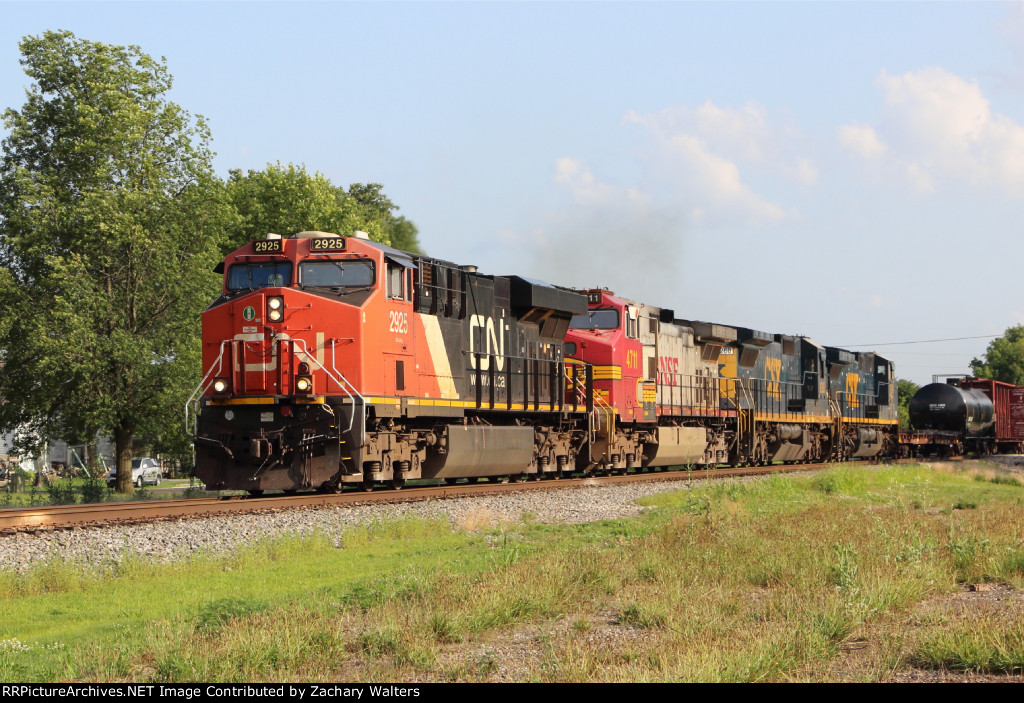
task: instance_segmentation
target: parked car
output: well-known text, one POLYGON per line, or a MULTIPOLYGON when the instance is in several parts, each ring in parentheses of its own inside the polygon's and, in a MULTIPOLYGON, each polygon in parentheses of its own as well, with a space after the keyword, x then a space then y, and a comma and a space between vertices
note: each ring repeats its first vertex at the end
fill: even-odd
MULTIPOLYGON (((145 457, 132 459, 131 467, 132 473, 132 482, 135 487, 140 488, 146 485, 154 485, 159 486, 162 479, 161 469, 157 461, 152 458, 145 457)), ((116 467, 109 470, 105 475, 105 479, 109 487, 114 487, 117 479, 117 471, 116 467)))

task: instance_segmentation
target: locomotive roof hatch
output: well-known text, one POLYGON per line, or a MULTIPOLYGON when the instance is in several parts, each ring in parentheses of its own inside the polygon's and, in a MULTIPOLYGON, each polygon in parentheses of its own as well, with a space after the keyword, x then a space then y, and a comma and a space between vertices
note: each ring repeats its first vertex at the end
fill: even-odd
POLYGON ((833 347, 826 347, 828 364, 848 365, 856 363, 856 357, 854 353, 846 350, 833 347))
POLYGON ((515 309, 526 310, 533 308, 542 308, 566 313, 570 315, 585 314, 588 310, 587 299, 585 295, 558 288, 544 282, 515 276, 508 276, 510 283, 511 306, 515 309))
POLYGON ((690 321, 676 320, 675 324, 684 324, 692 328, 697 341, 704 342, 708 341, 726 343, 735 342, 738 337, 736 328, 714 323, 690 321))
POLYGON ((773 335, 771 334, 747 328, 737 328, 739 342, 744 345, 761 347, 766 346, 774 341, 773 335))

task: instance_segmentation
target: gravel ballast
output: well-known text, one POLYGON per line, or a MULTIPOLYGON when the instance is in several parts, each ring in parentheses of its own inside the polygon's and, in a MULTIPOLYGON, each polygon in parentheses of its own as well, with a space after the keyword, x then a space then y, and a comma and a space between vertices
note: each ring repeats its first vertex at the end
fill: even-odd
POLYGON ((571 524, 635 516, 645 510, 634 502, 639 498, 657 493, 686 489, 688 481, 678 481, 579 487, 472 497, 440 499, 398 504, 308 508, 242 515, 222 515, 128 526, 94 527, 0 537, 0 568, 22 572, 48 561, 80 562, 96 565, 110 565, 132 555, 163 563, 185 559, 197 553, 214 554, 227 553, 266 537, 323 533, 339 545, 341 536, 348 528, 365 526, 377 522, 407 518, 447 518, 453 529, 474 529, 518 521, 526 517, 536 522, 571 524))

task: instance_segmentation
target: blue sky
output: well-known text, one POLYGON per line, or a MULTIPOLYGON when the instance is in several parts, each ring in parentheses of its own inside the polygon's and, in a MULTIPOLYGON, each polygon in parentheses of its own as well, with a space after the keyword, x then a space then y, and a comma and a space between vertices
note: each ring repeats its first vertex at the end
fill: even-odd
POLYGON ((830 346, 871 344, 895 360, 898 375, 924 384, 934 374, 963 372, 990 340, 887 346, 897 342, 991 335, 1024 321, 1022 258, 1024 226, 1024 10, 1020 4, 988 3, 635 2, 497 3, 0 2, 0 107, 21 107, 26 79, 18 63, 20 37, 65 28, 85 39, 138 46, 165 59, 175 79, 172 100, 210 120, 218 170, 263 168, 268 162, 298 162, 340 184, 376 181, 419 227, 423 246, 431 254, 494 273, 514 273, 572 286, 606 285, 623 296, 674 309, 679 316, 805 335, 830 346))

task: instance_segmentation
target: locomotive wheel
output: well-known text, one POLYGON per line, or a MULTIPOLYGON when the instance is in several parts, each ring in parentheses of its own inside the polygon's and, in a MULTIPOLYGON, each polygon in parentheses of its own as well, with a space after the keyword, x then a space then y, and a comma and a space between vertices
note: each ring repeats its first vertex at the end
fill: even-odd
POLYGON ((264 491, 260 489, 253 489, 247 491, 248 494, 254 497, 258 497, 263 495, 264 491))
POLYGON ((296 489, 284 489, 283 492, 285 495, 289 495, 289 496, 297 494, 298 490, 296 489))
POLYGON ((394 478, 388 481, 388 485, 391 489, 396 490, 401 490, 405 486, 406 480, 405 478, 394 478))
POLYGON ((470 476, 472 477, 467 477, 466 481, 470 484, 474 484, 478 483, 479 479, 479 477, 475 476, 470 476))
POLYGON ((455 485, 458 479, 449 477, 444 479, 445 484, 450 485, 455 485))
POLYGON ((372 492, 374 487, 374 483, 372 479, 367 477, 363 481, 361 485, 361 490, 365 492, 372 492))

